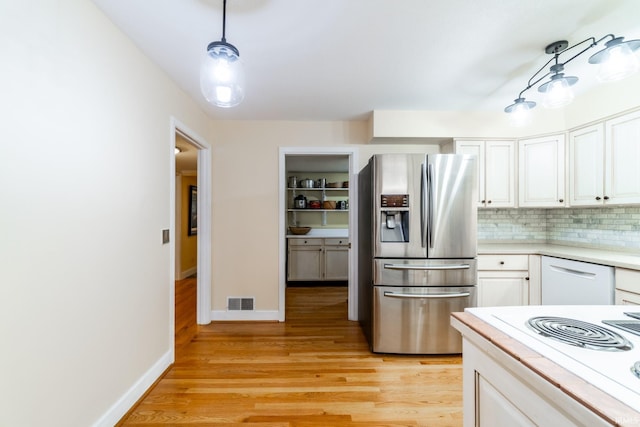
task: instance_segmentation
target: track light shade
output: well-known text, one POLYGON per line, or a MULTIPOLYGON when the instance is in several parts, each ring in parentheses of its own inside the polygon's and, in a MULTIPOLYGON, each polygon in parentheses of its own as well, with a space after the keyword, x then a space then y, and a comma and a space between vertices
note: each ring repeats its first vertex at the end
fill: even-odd
POLYGON ((627 42, 623 42, 623 37, 619 37, 606 42, 604 49, 596 53, 589 58, 589 63, 599 65, 597 76, 598 80, 603 82, 621 80, 637 72, 640 68, 640 62, 634 53, 640 48, 640 40, 632 40, 627 42))
POLYGON ((578 80, 578 78, 573 76, 564 77, 563 73, 559 73, 552 76, 550 81, 543 84, 538 88, 538 91, 544 94, 543 105, 547 108, 559 108, 569 104, 573 100, 574 96, 573 90, 571 88, 578 80))

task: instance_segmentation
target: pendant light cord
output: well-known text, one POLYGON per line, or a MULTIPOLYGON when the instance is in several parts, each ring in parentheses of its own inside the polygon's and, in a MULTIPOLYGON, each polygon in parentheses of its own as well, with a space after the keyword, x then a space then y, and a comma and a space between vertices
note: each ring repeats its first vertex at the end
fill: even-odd
POLYGON ((226 36, 225 38, 226 28, 226 0, 223 0, 223 14, 222 37, 221 41, 224 42, 226 42, 226 36))

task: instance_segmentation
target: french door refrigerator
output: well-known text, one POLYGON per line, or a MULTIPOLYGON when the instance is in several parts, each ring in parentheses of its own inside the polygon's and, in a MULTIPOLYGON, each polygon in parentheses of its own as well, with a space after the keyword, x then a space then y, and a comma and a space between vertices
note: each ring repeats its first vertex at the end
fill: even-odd
POLYGON ((359 318, 373 352, 407 354, 443 354, 462 353, 461 335, 450 325, 450 313, 476 305, 477 268, 476 264, 477 244, 477 161, 474 156, 447 154, 382 154, 373 156, 359 174, 359 318))

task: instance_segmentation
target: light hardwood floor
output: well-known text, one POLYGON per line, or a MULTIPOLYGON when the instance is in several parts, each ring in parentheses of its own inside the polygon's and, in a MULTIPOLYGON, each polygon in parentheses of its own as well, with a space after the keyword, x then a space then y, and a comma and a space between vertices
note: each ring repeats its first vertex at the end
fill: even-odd
POLYGON ((358 324, 347 320, 347 289, 343 287, 328 288, 287 288, 286 323, 215 322, 199 328, 197 336, 178 353, 176 363, 119 425, 126 426, 158 426, 194 424, 213 426, 305 427, 376 426, 462 426, 462 368, 460 356, 405 356, 377 355, 370 352, 358 324))

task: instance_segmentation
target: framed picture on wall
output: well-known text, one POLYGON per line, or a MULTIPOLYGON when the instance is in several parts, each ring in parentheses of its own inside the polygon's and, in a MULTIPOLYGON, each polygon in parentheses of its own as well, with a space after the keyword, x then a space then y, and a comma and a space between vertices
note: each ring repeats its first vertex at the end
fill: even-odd
POLYGON ((190 195, 189 200, 189 211, 188 234, 189 236, 193 235, 197 235, 197 186, 189 185, 189 192, 190 195))

